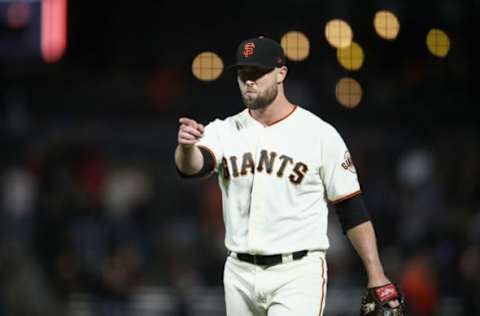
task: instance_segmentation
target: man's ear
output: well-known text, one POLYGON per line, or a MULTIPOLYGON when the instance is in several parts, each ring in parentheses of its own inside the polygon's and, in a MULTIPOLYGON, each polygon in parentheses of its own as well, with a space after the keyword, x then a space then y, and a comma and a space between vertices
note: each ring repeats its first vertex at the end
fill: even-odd
POLYGON ((277 83, 282 83, 285 79, 287 75, 288 71, 288 68, 285 66, 283 66, 278 69, 276 76, 277 83))

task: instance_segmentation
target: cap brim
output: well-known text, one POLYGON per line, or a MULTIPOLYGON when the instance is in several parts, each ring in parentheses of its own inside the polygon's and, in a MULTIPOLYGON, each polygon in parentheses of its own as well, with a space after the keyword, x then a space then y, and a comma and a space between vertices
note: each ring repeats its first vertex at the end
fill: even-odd
POLYGON ((276 66, 270 67, 261 64, 253 63, 238 63, 225 67, 226 71, 230 71, 237 70, 240 68, 247 67, 255 67, 261 69, 266 69, 264 70, 270 69, 274 69, 275 67, 276 66))

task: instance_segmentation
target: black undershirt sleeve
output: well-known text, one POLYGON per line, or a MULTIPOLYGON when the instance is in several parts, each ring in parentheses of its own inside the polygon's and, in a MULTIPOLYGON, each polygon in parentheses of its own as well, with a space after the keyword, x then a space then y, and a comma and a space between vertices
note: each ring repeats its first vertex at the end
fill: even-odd
POLYGON ((343 233, 346 234, 348 230, 358 225, 370 220, 370 218, 363 199, 361 193, 353 197, 335 204, 335 210, 339 220, 342 227, 343 233))
POLYGON ((213 173, 215 165, 215 159, 212 155, 210 151, 203 147, 197 147, 199 148, 202 154, 204 161, 204 163, 202 169, 198 172, 194 174, 189 175, 184 173, 180 170, 178 168, 175 164, 177 173, 181 178, 189 179, 190 178, 200 178, 210 174, 213 173))

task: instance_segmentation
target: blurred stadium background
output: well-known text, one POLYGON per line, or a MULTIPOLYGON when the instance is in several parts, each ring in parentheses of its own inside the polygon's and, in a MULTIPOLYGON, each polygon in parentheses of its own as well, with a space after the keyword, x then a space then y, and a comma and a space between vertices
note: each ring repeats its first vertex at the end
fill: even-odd
MULTIPOLYGON (((204 123, 243 110, 233 73, 222 73, 223 66, 233 62, 236 47, 242 39, 263 35, 279 40, 293 31, 303 46, 293 46, 286 87, 287 97, 337 126, 351 150, 367 203, 376 227, 383 262, 389 276, 400 283, 409 297, 410 315, 480 315, 480 146, 477 104, 480 0, 392 1, 317 1, 309 0, 212 2, 165 1, 131 1, 0 0, 0 274, 0 316, 70 315, 209 316, 224 315, 222 272, 225 254, 219 192, 214 178, 204 182, 183 182, 177 177, 173 161, 178 117, 187 115, 204 123), (337 19, 347 22, 360 49, 340 51, 332 46, 325 30, 327 22, 337 19), (385 9, 396 16, 399 26, 398 36, 385 40, 374 28, 375 13, 385 9), (447 37, 426 38, 431 29, 441 30, 447 37), (195 59, 205 52, 211 52, 205 63, 195 59)), ((361 263, 339 229, 335 216, 331 216, 329 234, 333 245, 328 253, 329 273, 327 316, 356 315, 362 289, 366 281, 361 263)), ((379 26, 389 33, 394 22, 379 26)))

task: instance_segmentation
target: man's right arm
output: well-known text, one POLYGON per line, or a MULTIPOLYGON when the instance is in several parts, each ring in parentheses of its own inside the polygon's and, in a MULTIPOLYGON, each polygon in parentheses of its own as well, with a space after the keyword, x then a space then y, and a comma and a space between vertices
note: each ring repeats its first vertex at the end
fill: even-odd
POLYGON ((193 175, 198 173, 204 167, 204 159, 201 150, 195 145, 203 135, 204 131, 204 126, 192 119, 183 117, 179 119, 180 125, 178 135, 178 144, 175 151, 175 162, 177 167, 180 172, 186 175, 193 175))
POLYGON ((190 146, 188 147, 184 145, 178 144, 175 151, 175 162, 178 170, 184 174, 189 175, 197 174, 202 169, 204 162, 203 156, 199 148, 195 145, 190 146))

